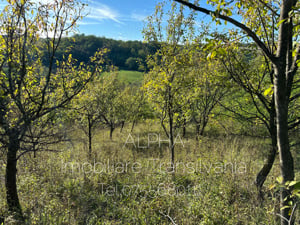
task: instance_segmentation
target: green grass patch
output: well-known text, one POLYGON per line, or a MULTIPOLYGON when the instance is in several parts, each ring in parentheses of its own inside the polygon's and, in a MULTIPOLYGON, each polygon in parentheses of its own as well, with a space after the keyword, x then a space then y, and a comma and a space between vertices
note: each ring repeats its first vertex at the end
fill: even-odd
POLYGON ((143 79, 143 73, 138 71, 132 71, 124 70, 120 70, 118 74, 118 78, 122 81, 129 84, 141 84, 143 79))

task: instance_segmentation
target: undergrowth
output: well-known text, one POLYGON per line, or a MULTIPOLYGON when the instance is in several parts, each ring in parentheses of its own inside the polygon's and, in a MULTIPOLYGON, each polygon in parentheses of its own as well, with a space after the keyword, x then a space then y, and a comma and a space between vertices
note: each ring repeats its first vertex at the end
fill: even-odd
MULTIPOLYGON (((219 136, 202 136, 198 142, 190 136, 184 138, 179 135, 175 145, 176 167, 173 174, 169 162, 168 143, 163 141, 167 139, 159 127, 153 123, 146 122, 137 126, 132 134, 127 126, 121 134, 118 129, 114 134, 113 140, 109 139, 108 130, 99 130, 93 138, 93 153, 91 158, 88 157, 84 134, 75 129, 70 135, 70 141, 54 146, 59 153, 45 152, 40 152, 35 156, 28 154, 21 158, 18 165, 18 189, 21 203, 27 224, 168 224, 187 224, 275 224, 278 219, 275 214, 278 209, 278 201, 275 194, 268 190, 268 186, 273 183, 279 173, 277 161, 265 184, 264 199, 260 198, 254 184, 255 175, 259 170, 264 159, 264 154, 269 147, 268 140, 250 137, 219 136)), ((4 159, 1 166, 0 215, 6 215, 4 180, 4 159)))

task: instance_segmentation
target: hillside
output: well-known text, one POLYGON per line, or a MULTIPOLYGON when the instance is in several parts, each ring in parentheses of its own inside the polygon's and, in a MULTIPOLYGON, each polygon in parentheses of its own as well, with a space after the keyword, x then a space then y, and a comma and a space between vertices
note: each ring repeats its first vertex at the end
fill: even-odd
MULTIPOLYGON (((92 35, 86 36, 83 34, 61 39, 61 48, 57 51, 56 58, 61 61, 64 55, 72 54, 73 58, 77 59, 79 63, 80 62, 88 63, 90 58, 98 49, 107 48, 109 51, 106 56, 107 59, 106 64, 115 66, 123 70, 143 71, 147 70, 146 65, 146 59, 148 55, 155 53, 159 45, 154 43, 145 43, 138 41, 125 41, 109 39, 104 37, 97 37, 92 35)), ((46 66, 49 63, 47 59, 47 53, 45 50, 43 62, 46 66)))

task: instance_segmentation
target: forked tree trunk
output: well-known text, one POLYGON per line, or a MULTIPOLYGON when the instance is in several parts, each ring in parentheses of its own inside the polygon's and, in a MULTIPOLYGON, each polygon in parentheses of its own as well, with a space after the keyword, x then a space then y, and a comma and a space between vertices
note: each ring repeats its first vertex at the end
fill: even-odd
POLYGON ((6 194, 7 203, 9 212, 12 214, 17 221, 24 221, 24 220, 21 207, 19 200, 17 189, 17 153, 20 147, 20 143, 18 138, 18 134, 15 132, 13 130, 9 136, 9 142, 7 154, 7 161, 5 178, 6 194))

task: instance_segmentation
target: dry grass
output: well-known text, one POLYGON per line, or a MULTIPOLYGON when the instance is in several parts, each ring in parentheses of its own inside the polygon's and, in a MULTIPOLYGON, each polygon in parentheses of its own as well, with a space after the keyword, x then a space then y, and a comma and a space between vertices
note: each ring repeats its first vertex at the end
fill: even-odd
MULTIPOLYGON (((158 134, 164 140, 165 136, 159 127, 152 120, 138 125, 131 135, 128 124, 121 134, 117 129, 111 142, 108 130, 99 130, 94 137, 92 158, 88 158, 85 137, 78 129, 69 134, 72 141, 56 146, 60 153, 38 153, 36 158, 28 154, 19 161, 18 178, 19 193, 28 224, 171 224, 171 219, 178 224, 276 224, 276 219, 273 210, 277 208, 277 201, 271 197, 273 193, 266 191, 266 197, 263 203, 259 199, 253 182, 256 174, 262 164, 264 154, 268 147, 268 140, 255 138, 226 136, 203 137, 198 142, 193 137, 178 139, 176 146, 176 158, 177 164, 175 176, 170 172, 168 144, 164 143, 153 143, 158 134), (148 149, 148 137, 150 133, 150 141, 148 149)), ((278 174, 278 167, 277 162, 266 183, 266 187, 273 183, 278 174)), ((0 203, 1 213, 5 213, 5 200, 4 185, 0 187, 0 203)), ((2 178, 5 170, 1 168, 2 178)))

